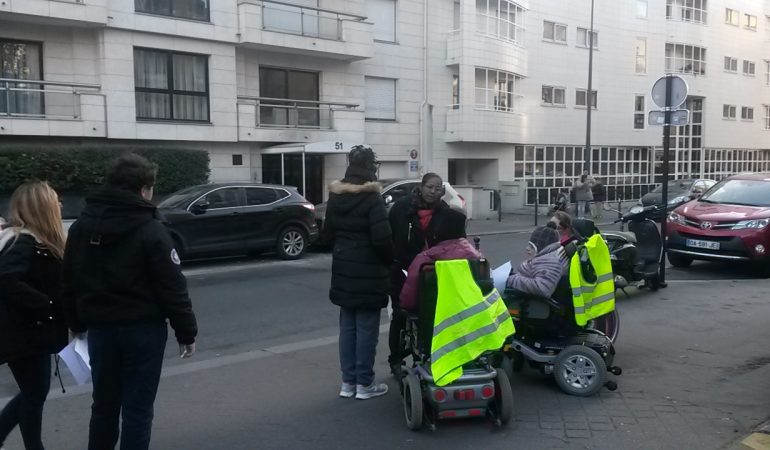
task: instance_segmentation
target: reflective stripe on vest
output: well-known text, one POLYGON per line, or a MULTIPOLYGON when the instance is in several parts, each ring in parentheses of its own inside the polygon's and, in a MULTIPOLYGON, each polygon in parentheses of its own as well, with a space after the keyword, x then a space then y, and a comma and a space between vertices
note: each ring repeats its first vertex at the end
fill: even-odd
POLYGON ((590 282, 585 279, 582 272, 580 257, 580 251, 574 254, 571 261, 569 273, 570 284, 572 288, 573 303, 576 323, 581 326, 585 325, 591 319, 607 314, 615 309, 615 288, 609 251, 605 242, 597 233, 586 242, 584 249, 597 276, 595 282, 590 282))
POLYGON ((515 332, 512 319, 499 293, 495 290, 485 297, 473 277, 467 260, 453 260, 449 261, 437 261, 435 267, 438 286, 438 295, 434 320, 431 360, 431 369, 436 385, 443 386, 452 382, 462 375, 462 366, 478 358, 484 351, 501 349, 506 338, 515 332))

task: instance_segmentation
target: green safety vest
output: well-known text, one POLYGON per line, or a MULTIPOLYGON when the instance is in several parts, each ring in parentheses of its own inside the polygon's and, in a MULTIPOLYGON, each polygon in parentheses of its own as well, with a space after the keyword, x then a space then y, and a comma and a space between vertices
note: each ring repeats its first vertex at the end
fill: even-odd
POLYGON ((478 358, 483 352, 501 349, 506 338, 515 332, 512 319, 499 293, 495 290, 485 297, 482 293, 472 274, 467 260, 436 261, 435 268, 438 285, 438 294, 433 331, 431 359, 431 369, 436 385, 443 386, 452 382, 462 375, 462 366, 478 358))
POLYGON ((586 325, 589 320, 606 314, 615 310, 615 286, 609 250, 604 240, 599 234, 594 234, 573 256, 570 264, 569 279, 572 292, 576 323, 581 326, 586 325), (594 281, 586 280, 582 269, 581 256, 588 259, 594 271, 596 276, 594 281))

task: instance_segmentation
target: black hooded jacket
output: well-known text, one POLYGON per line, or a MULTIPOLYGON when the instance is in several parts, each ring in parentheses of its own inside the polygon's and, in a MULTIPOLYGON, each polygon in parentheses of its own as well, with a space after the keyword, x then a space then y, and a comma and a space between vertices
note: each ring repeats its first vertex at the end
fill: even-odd
POLYGON ((330 185, 330 195, 324 224, 323 237, 326 242, 334 242, 330 299, 336 305, 355 308, 382 308, 387 305, 389 289, 389 267, 393 258, 393 251, 390 228, 383 200, 381 196, 381 185, 376 182, 366 182, 362 184, 355 184, 345 180, 335 182, 330 185))
POLYGON ((196 320, 173 242, 168 232, 158 219, 155 206, 137 194, 111 186, 104 186, 87 198, 87 204, 80 217, 70 228, 65 252, 63 286, 63 296, 68 325, 74 332, 83 332, 90 326, 141 323, 169 320, 180 344, 192 344, 197 334, 196 320))
MULTIPOLYGON (((396 202, 391 208, 389 214, 389 221, 392 231, 395 250, 395 270, 399 271, 407 269, 416 256, 425 249, 434 245, 432 221, 428 226, 428 230, 423 231, 420 226, 420 222, 417 211, 423 206, 419 194, 419 187, 414 192, 396 202)), ((449 207, 445 201, 441 200, 434 210, 434 215, 438 211, 449 207)))

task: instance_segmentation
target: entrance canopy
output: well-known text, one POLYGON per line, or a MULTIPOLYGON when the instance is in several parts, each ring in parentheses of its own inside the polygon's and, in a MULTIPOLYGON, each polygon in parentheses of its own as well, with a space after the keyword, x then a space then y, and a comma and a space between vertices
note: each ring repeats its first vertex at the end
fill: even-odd
POLYGON ((298 153, 317 154, 347 154, 352 150, 353 146, 366 144, 338 141, 322 141, 324 142, 304 143, 296 143, 286 144, 269 147, 263 150, 262 154, 294 154, 298 153))

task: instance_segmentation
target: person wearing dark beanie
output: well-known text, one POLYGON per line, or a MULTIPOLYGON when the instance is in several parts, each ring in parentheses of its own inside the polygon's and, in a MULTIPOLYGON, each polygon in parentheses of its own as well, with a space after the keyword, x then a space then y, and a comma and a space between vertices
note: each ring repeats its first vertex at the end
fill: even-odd
POLYGON ((550 223, 549 226, 538 227, 533 232, 527 244, 525 252, 527 258, 516 270, 511 272, 505 286, 524 293, 549 299, 553 294, 561 277, 566 274, 568 263, 564 250, 559 240, 559 233, 550 223))
POLYGON ((377 171, 379 164, 371 148, 356 145, 348 155, 349 165, 342 180, 333 182, 329 188, 330 194, 321 238, 333 245, 331 288, 329 296, 332 303, 340 307, 340 321, 339 352, 342 381, 339 396, 346 398, 369 399, 386 394, 389 388, 385 383, 375 383, 374 364, 379 332, 381 310, 388 304, 390 285, 390 265, 393 260, 393 249, 391 231, 384 203, 381 196, 382 187, 377 181, 377 171))
POLYGON ((433 263, 440 260, 469 259, 477 259, 482 256, 466 238, 466 215, 461 211, 451 208, 437 210, 432 220, 434 236, 437 242, 434 246, 418 254, 410 264, 405 282, 400 294, 400 305, 404 310, 413 311, 418 310, 418 303, 417 294, 419 273, 423 265, 433 263))

